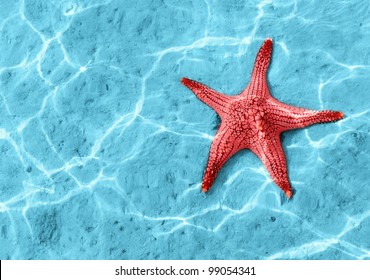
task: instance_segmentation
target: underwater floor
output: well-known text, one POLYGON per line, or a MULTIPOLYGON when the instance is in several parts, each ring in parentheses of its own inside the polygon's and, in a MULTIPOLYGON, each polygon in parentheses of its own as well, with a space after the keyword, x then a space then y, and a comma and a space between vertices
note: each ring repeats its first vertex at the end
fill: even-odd
POLYGON ((0 259, 370 259, 370 46, 370 7, 366 0, 344 1, 239 1, 195 0, 191 1, 97 0, 0 0, 0 259), (290 180, 295 192, 293 199, 286 200, 282 192, 273 182, 260 160, 249 150, 239 152, 226 163, 209 193, 201 193, 200 187, 211 143, 220 121, 215 112, 197 99, 195 95, 180 83, 181 77, 190 77, 226 94, 236 95, 248 84, 257 50, 267 36, 274 39, 273 56, 268 75, 271 94, 284 103, 312 109, 330 109, 344 112, 345 118, 339 122, 317 125, 285 133, 282 142, 287 159, 290 180))

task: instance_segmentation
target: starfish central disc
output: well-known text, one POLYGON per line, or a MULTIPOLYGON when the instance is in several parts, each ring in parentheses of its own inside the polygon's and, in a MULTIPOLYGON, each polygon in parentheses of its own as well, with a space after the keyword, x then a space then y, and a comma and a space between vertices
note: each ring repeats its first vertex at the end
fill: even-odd
POLYGON ((219 171, 229 158, 242 149, 249 149, 259 157, 265 166, 274 182, 283 190, 289 199, 293 193, 288 177, 285 155, 281 145, 280 134, 288 130, 306 127, 313 124, 336 121, 345 115, 341 112, 327 110, 317 111, 296 107, 285 104, 273 98, 269 91, 266 78, 267 71, 270 63, 272 50, 272 40, 267 38, 261 47, 256 58, 250 83, 242 93, 236 96, 228 96, 218 92, 198 82, 185 78, 180 81, 193 92, 198 98, 216 111, 221 118, 221 124, 211 146, 209 157, 202 184, 202 190, 206 192, 210 189, 219 171))

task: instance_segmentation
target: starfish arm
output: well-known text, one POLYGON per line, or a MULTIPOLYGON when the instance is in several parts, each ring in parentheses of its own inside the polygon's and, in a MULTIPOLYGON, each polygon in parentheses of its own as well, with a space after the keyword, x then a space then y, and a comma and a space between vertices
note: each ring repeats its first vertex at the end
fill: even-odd
POLYGON ((307 126, 319 123, 333 122, 342 119, 344 116, 343 112, 327 110, 318 111, 306 109, 298 107, 291 106, 282 103, 274 99, 275 106, 274 106, 271 114, 271 118, 280 128, 280 132, 286 131, 288 130, 307 127, 307 126))
POLYGON ((232 98, 231 96, 227 96, 220 93, 210 88, 203 84, 187 78, 182 78, 181 81, 183 85, 184 85, 194 92, 194 93, 199 99, 210 107, 214 109, 220 116, 222 116, 226 114, 226 105, 232 98))
POLYGON ((255 61, 250 84, 248 86, 243 92, 242 94, 246 95, 250 92, 253 94, 262 96, 269 95, 268 85, 266 78, 267 71, 270 63, 272 51, 272 47, 273 43, 271 38, 267 38, 264 42, 260 49, 258 53, 255 61))
POLYGON ((262 78, 262 77, 266 77, 266 73, 270 63, 273 43, 271 38, 267 38, 264 42, 260 48, 255 60, 254 67, 252 74, 252 80, 254 76, 262 78))
POLYGON ((241 139, 237 138, 235 131, 234 131, 221 123, 221 125, 212 143, 209 155, 207 166, 203 176, 202 189, 203 192, 207 192, 211 187, 216 178, 217 175, 222 167, 230 157, 243 148, 241 139))
POLYGON ((264 165, 268 171, 272 179, 284 192, 289 199, 293 193, 288 177, 287 168, 285 155, 281 145, 280 134, 276 133, 267 137, 261 137, 263 140, 256 143, 250 148, 261 160, 264 165))

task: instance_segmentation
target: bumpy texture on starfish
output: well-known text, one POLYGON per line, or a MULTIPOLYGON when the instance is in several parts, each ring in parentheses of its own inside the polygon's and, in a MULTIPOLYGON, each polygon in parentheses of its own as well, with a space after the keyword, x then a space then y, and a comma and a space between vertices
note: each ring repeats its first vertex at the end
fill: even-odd
POLYGON ((343 118, 344 114, 340 112, 326 110, 322 111, 314 111, 285 104, 273 98, 270 94, 266 78, 266 74, 270 62, 272 50, 272 40, 268 37, 261 47, 256 58, 250 83, 238 96, 228 96, 220 93, 198 82, 185 78, 181 80, 184 85, 193 91, 198 98, 216 111, 221 118, 221 124, 211 146, 208 162, 204 175, 202 186, 204 193, 210 189, 218 173, 228 159, 242 149, 250 149, 259 157, 267 169, 272 179, 285 193, 289 199, 293 193, 288 177, 285 155, 281 145, 280 134, 288 130, 302 128, 316 123, 331 122, 343 118))

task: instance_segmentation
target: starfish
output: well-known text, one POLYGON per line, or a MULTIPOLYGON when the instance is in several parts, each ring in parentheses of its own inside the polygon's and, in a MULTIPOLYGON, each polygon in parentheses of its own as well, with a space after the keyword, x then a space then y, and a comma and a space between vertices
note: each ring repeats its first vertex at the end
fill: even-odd
POLYGON ((270 95, 266 77, 271 58, 273 41, 267 37, 259 51, 255 61, 250 83, 239 95, 233 96, 225 95, 198 82, 187 78, 182 78, 181 82, 193 92, 203 102, 215 110, 221 118, 221 123, 212 143, 206 168, 204 174, 202 185, 202 191, 206 192, 210 189, 220 170, 227 160, 242 149, 249 149, 258 156, 268 171, 272 179, 284 192, 288 199, 292 197, 293 193, 288 176, 286 160, 280 138, 280 134, 289 130, 301 128, 318 123, 332 122, 343 118, 344 114, 342 112, 326 110, 322 111, 316 111, 292 106, 282 103, 270 95))

